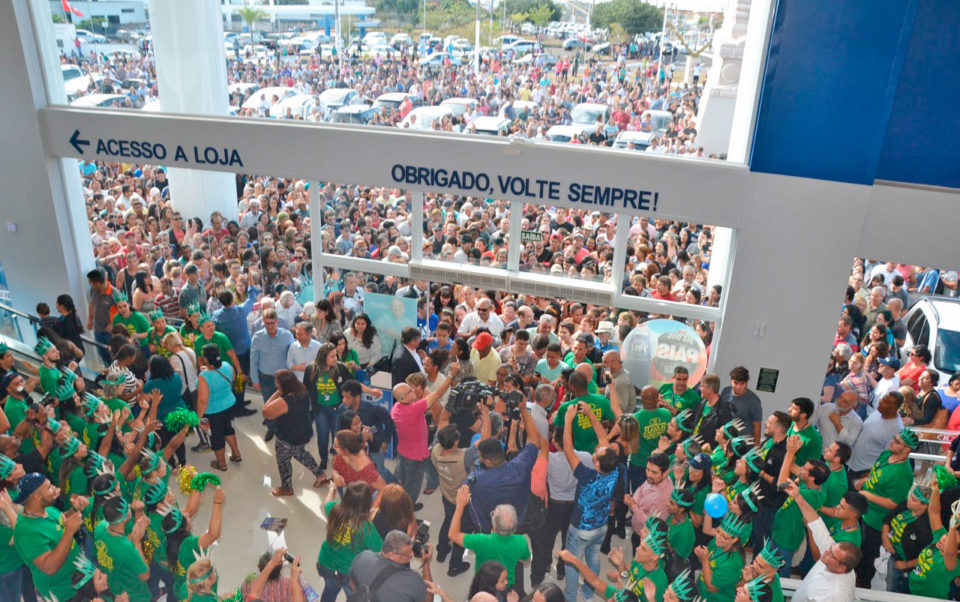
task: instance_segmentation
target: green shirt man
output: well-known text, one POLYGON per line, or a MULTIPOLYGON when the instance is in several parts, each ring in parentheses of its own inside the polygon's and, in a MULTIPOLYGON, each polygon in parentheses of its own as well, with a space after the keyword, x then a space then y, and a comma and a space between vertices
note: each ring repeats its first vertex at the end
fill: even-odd
POLYGON ((667 426, 673 415, 665 408, 658 408, 651 410, 641 408, 634 415, 639 425, 639 445, 636 453, 630 454, 630 465, 645 467, 649 457, 658 444, 661 436, 665 434, 667 426))
POLYGON ((516 534, 508 535, 503 535, 496 533, 488 534, 463 534, 464 548, 472 550, 476 553, 475 569, 480 567, 483 563, 489 560, 496 560, 502 563, 507 572, 508 588, 515 583, 515 569, 517 562, 531 559, 531 552, 525 536, 516 534))
POLYGON ((97 564, 106 572, 110 589, 115 592, 128 592, 131 602, 149 602, 152 598, 146 582, 140 576, 149 573, 149 568, 140 552, 130 539, 124 535, 118 535, 109 530, 110 525, 105 519, 98 523, 94 532, 95 546, 97 557, 97 564))
POLYGON ((794 435, 799 435, 803 443, 801 448, 795 455, 795 465, 803 467, 809 459, 821 458, 823 446, 822 437, 812 423, 800 430, 795 429, 797 424, 793 423, 788 430, 787 437, 794 435))
MULTIPOLYGON (((113 325, 119 324, 124 326, 131 335, 146 333, 151 329, 150 324, 146 317, 142 314, 135 311, 131 311, 129 316, 125 318, 119 313, 114 316, 113 325)), ((147 346, 147 338, 139 338, 139 344, 142 346, 147 346)))
MULTIPOLYGON (((670 404, 673 408, 679 412, 685 409, 695 409, 701 400, 700 394, 690 388, 685 388, 682 393, 675 392, 675 384, 671 383, 666 383, 660 387, 659 391, 664 400, 670 404)), ((685 387, 686 379, 683 382, 685 387)))
MULTIPOLYGON (((563 426, 567 407, 582 401, 590 406, 595 416, 602 421, 615 419, 609 401, 605 396, 598 394, 587 394, 575 398, 561 405, 554 418, 554 425, 559 428, 563 426)), ((599 442, 588 416, 578 416, 573 424, 573 437, 575 450, 593 452, 599 442)))
POLYGON ((35 564, 36 559, 55 549, 64 535, 64 520, 60 511, 53 507, 46 507, 46 516, 35 516, 21 513, 13 530, 14 547, 30 571, 38 594, 47 597, 54 595, 60 600, 70 600, 75 594, 71 581, 75 569, 74 564, 76 557, 82 553, 76 542, 71 540, 65 561, 53 575, 48 575, 35 564))
MULTIPOLYGON (((806 525, 799 508, 792 497, 788 496, 775 515, 772 530, 772 541, 785 550, 796 551, 800 546, 806 536, 806 525)), ((806 484, 801 483, 799 487, 800 494, 813 509, 817 510, 823 505, 824 495, 822 489, 809 489, 806 484)))
MULTIPOLYGON (((891 500, 896 504, 903 503, 906 499, 913 482, 913 474, 909 464, 906 460, 890 463, 891 451, 886 449, 878 458, 864 482, 862 490, 891 500)), ((878 531, 882 529, 883 522, 890 510, 870 501, 867 511, 862 520, 868 526, 878 531)))
POLYGON ((948 599, 951 584, 956 577, 960 576, 960 562, 951 570, 946 568, 944 555, 938 545, 940 541, 948 532, 942 528, 933 533, 932 542, 922 551, 917 560, 917 564, 908 577, 909 593, 913 595, 942 599, 948 599))
MULTIPOLYGON (((849 480, 845 468, 841 466, 839 470, 831 472, 826 482, 822 485, 821 489, 824 494, 823 507, 834 507, 839 505, 845 494, 849 489, 849 480)), ((824 523, 830 530, 835 526, 839 526, 840 520, 829 516, 823 516, 824 523)))

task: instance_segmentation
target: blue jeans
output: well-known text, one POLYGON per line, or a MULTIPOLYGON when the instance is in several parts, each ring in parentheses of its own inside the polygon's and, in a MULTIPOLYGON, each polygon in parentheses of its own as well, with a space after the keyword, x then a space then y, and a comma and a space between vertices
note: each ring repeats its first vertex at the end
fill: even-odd
POLYGON ((386 468, 385 463, 385 452, 381 452, 368 452, 369 457, 376 467, 378 472, 387 484, 396 483, 397 480, 393 472, 386 468))
POLYGON ((314 405, 314 419, 316 427, 321 468, 325 469, 327 465, 329 452, 330 440, 332 434, 336 432, 338 421, 336 407, 332 406, 328 406, 314 405))
POLYGON ((785 559, 784 563, 778 570, 778 574, 783 578, 788 578, 791 576, 792 568, 792 563, 793 557, 797 550, 789 550, 781 546, 775 542, 772 543, 779 551, 781 558, 785 559))
POLYGON ((426 463, 426 480, 425 489, 437 489, 439 486, 439 476, 432 462, 428 460, 426 463))
POLYGON ((277 390, 273 374, 266 374, 261 372, 258 374, 261 392, 264 403, 266 403, 277 390))
MULTIPOLYGON (((94 338, 96 342, 105 346, 109 343, 111 336, 109 332, 94 331, 94 338)), ((106 347, 97 347, 98 353, 105 366, 109 366, 112 361, 109 351, 106 347)))
MULTIPOLYGON (((586 565, 596 574, 600 574, 600 548, 606 533, 607 525, 591 530, 581 530, 571 525, 568 530, 565 546, 574 556, 583 558, 586 565)), ((565 597, 568 602, 577 602, 577 589, 580 584, 579 571, 571 564, 567 564, 566 568, 564 592, 565 597)), ((590 600, 594 592, 592 587, 585 583, 582 589, 585 600, 590 600)))
POLYGON ((348 573, 338 574, 332 570, 318 563, 316 566, 318 573, 324 580, 324 587, 320 597, 320 602, 335 602, 338 595, 343 588, 349 584, 349 577, 348 573))
POLYGON ((892 554, 888 561, 888 566, 886 578, 887 591, 898 593, 908 593, 908 577, 909 573, 895 567, 896 558, 892 554))
POLYGON ((637 466, 629 463, 628 468, 628 490, 631 494, 645 482, 646 478, 646 466, 637 466))
POLYGON ((426 471, 426 467, 430 463, 430 459, 418 460, 412 460, 398 454, 398 463, 396 477, 399 483, 408 494, 413 502, 416 503, 422 488, 424 475, 426 471))
MULTIPOLYGON (((150 576, 148 582, 148 586, 153 596, 158 596, 160 589, 160 582, 162 581, 166 590, 168 602, 178 602, 174 591, 175 581, 173 574, 168 570, 163 568, 154 560, 150 566, 150 576)), ((160 552, 156 550, 155 554, 160 552)))
POLYGON ((0 600, 20 601, 22 592, 22 567, 8 573, 0 574, 0 600))

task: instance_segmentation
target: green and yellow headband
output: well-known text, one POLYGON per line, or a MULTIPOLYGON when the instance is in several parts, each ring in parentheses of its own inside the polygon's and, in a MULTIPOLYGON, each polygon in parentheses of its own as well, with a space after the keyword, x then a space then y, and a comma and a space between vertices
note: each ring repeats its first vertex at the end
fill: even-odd
POLYGON ((161 481, 151 485, 144 491, 143 498, 145 503, 149 505, 153 505, 157 504, 166 498, 169 490, 165 483, 161 481))
POLYGON ((651 529, 643 541, 655 554, 660 555, 662 554, 665 548, 666 539, 666 535, 664 532, 657 529, 651 529))
POLYGON ((78 450, 82 442, 77 437, 71 437, 63 446, 61 449, 61 457, 68 458, 73 456, 78 450))
POLYGON ((78 554, 74 561, 75 570, 83 576, 81 578, 72 584, 73 590, 80 590, 92 579, 96 571, 96 568, 90 560, 83 554, 78 554))
POLYGON ((773 568, 778 569, 783 565, 785 561, 782 557, 777 547, 773 543, 771 539, 767 538, 762 549, 759 553, 759 556, 773 568))
POLYGON ((148 317, 151 322, 154 322, 160 319, 165 318, 165 316, 162 310, 157 309, 151 312, 150 312, 148 317))
POLYGON ((119 513, 117 517, 113 520, 108 522, 112 525, 120 524, 128 518, 130 511, 130 505, 128 501, 120 496, 120 502, 117 507, 119 513))
POLYGON ((687 490, 677 487, 671 493, 671 500, 680 507, 690 509, 694 504, 694 495, 688 495, 687 490))
POLYGON ((898 435, 899 439, 901 440, 904 445, 908 446, 911 450, 915 450, 919 445, 919 438, 917 434, 913 431, 909 429, 903 429, 898 435))
POLYGON ((38 356, 43 357, 53 346, 50 340, 45 337, 40 336, 36 345, 34 349, 38 356))
POLYGON ((741 537, 747 525, 731 512, 726 515, 720 524, 719 528, 730 536, 739 540, 741 537))
POLYGON ((128 297, 125 291, 117 289, 116 288, 113 294, 113 299, 115 303, 128 302, 128 297))
POLYGON ((689 569, 684 569, 674 580, 670 586, 677 598, 683 602, 691 602, 694 597, 694 584, 692 575, 689 569))
POLYGON ((5 479, 9 477, 13 472, 16 468, 16 462, 13 460, 2 454, 0 454, 0 479, 5 479))
POLYGON ((172 506, 165 515, 164 517, 173 516, 170 528, 163 528, 164 533, 168 535, 177 531, 183 523, 184 517, 181 511, 176 506, 172 506))
POLYGON ((745 583, 744 585, 751 599, 755 602, 760 602, 768 592, 770 587, 768 581, 763 576, 759 576, 745 583))

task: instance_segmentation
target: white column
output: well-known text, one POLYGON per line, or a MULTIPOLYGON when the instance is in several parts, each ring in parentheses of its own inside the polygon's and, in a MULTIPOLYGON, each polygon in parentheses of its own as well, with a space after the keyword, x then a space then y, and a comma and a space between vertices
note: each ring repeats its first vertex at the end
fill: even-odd
POLYGON ((425 194, 421 191, 410 191, 408 195, 408 201, 410 209, 411 221, 411 251, 410 256, 411 260, 418 262, 423 261, 423 252, 424 230, 423 226, 424 218, 424 200, 425 194))
POLYGON ((508 247, 508 263, 507 267, 508 271, 515 273, 519 272, 520 257, 522 245, 521 238, 521 234, 523 211, 523 203, 520 201, 509 201, 510 213, 508 247))
POLYGON ((86 272, 95 267, 77 160, 46 157, 36 110, 50 103, 66 104, 53 34, 49 3, 15 0, 0 3, 0 56, 4 57, 0 77, 0 106, 4 107, 4 117, 0 122, 0 139, 5 144, 4 160, 0 162, 0 179, 4 184, 3 216, 0 220, 0 254, 13 304, 19 309, 33 314, 38 301, 53 306, 57 295, 67 293, 72 296, 82 318, 86 323, 87 289, 86 272))
POLYGON ((716 284, 724 286, 728 279, 728 274, 730 267, 730 262, 733 258, 731 245, 733 238, 733 229, 722 227, 716 227, 714 230, 711 252, 710 264, 707 283, 708 288, 716 284))
MULTIPOLYGON (((220 0, 148 0, 161 110, 167 112, 225 116, 229 114, 225 52, 220 0)), ((229 220, 238 218, 238 209, 235 176, 231 174, 172 168, 168 172, 171 183, 171 199, 174 207, 188 217, 200 217, 208 224, 211 212, 219 211, 229 220)))
POLYGON ((314 299, 318 301, 323 298, 325 272, 322 261, 323 254, 322 245, 322 233, 324 208, 320 201, 321 195, 320 181, 310 181, 308 194, 310 218, 311 252, 313 272, 314 299))

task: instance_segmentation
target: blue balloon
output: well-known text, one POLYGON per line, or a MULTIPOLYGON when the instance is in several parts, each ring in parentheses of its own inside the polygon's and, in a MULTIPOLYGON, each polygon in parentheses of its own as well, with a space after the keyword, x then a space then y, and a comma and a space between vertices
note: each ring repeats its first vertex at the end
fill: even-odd
POLYGON ((728 503, 726 499, 722 494, 716 493, 711 493, 706 496, 704 504, 704 510, 706 514, 715 519, 721 518, 728 511, 728 503))

